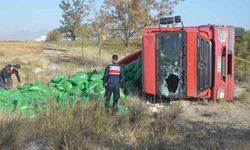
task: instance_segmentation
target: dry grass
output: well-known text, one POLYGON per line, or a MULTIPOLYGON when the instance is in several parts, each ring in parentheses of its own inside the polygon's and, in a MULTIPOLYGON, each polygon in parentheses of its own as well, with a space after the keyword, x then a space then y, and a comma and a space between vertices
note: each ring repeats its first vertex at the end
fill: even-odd
MULTIPOLYGON (((125 49, 125 47, 122 40, 118 38, 113 38, 103 41, 103 45, 102 46, 104 51, 108 51, 110 53, 115 53, 120 55, 124 55, 125 49)), ((83 47, 98 47, 99 45, 99 43, 97 41, 93 40, 83 40, 85 41, 78 40, 78 41, 71 42, 73 41, 67 41, 59 43, 53 43, 55 44, 59 47, 71 48, 74 47, 80 48, 83 44, 83 47)), ((128 51, 131 52, 135 51, 136 50, 142 46, 141 43, 141 38, 136 38, 138 39, 130 39, 128 51)))
POLYGON ((31 53, 36 54, 41 53, 42 49, 46 46, 44 44, 35 42, 29 42, 13 41, 14 42, 8 41, 0 41, 0 56, 7 56, 16 55, 33 54, 31 53))
MULTIPOLYGON (((237 149, 238 146, 242 149, 247 149, 250 144, 246 141, 250 138, 248 134, 250 131, 237 131, 229 127, 224 129, 208 125, 204 123, 200 123, 184 122, 178 113, 174 115, 166 111, 162 111, 158 113, 149 113, 144 104, 140 101, 138 97, 130 97, 126 100, 131 103, 132 109, 131 113, 127 114, 117 114, 115 115, 107 114, 104 108, 95 102, 76 105, 71 109, 65 111, 55 110, 54 105, 51 105, 48 110, 40 114, 34 118, 22 118, 18 115, 10 118, 5 117, 0 119, 0 148, 3 149, 226 149, 237 149), (138 100, 133 101, 134 98, 138 100)), ((174 107, 174 112, 181 112, 179 107, 174 107)))
MULTIPOLYGON (((0 57, 2 57, 0 61, 0 67, 2 68, 6 66, 8 64, 21 64, 22 68, 20 72, 21 77, 23 81, 28 82, 32 82, 36 80, 37 75, 32 72, 32 68, 39 67, 43 65, 41 61, 37 58, 31 57, 35 55, 41 54, 46 45, 42 44, 43 43, 31 42, 11 41, 0 41, 0 57), (27 57, 22 57, 26 55, 27 55, 31 56, 27 59, 27 57)), ((18 84, 15 77, 14 78, 14 86, 15 88, 18 84)))
MULTIPOLYGON (((100 67, 97 63, 97 55, 98 49, 94 47, 88 47, 83 49, 83 54, 81 48, 74 48, 68 49, 70 50, 66 52, 54 51, 55 50, 47 51, 43 51, 46 45, 41 43, 33 42, 22 42, 0 41, 0 55, 4 56, 0 59, 0 67, 2 68, 8 64, 14 64, 19 63, 22 67, 20 71, 20 74, 23 82, 33 82, 36 80, 40 80, 44 83, 46 83, 54 76, 60 74, 64 74, 68 75, 76 72, 82 70, 88 71, 96 69, 99 70, 103 68, 108 62, 111 54, 102 53, 102 56, 109 59, 102 59, 100 67)), ((14 88, 18 86, 19 83, 16 82, 16 79, 13 75, 14 83, 14 88)), ((58 49, 64 49, 64 47, 55 47, 58 49)))
POLYGON ((132 112, 129 114, 123 114, 114 116, 107 114, 103 107, 98 105, 95 103, 90 103, 83 105, 78 105, 72 109, 68 109, 67 111, 55 111, 52 106, 47 112, 42 113, 35 118, 29 119, 21 119, 17 116, 12 119, 1 119, 0 124, 0 130, 4 132, 0 132, 0 147, 3 149, 7 148, 14 149, 26 149, 32 147, 55 149, 102 149, 106 148, 111 149, 121 149, 128 148, 126 149, 136 148, 143 149, 147 148, 152 149, 166 148, 165 142, 163 141, 176 143, 175 140, 181 142, 180 139, 183 139, 183 134, 176 131, 175 124, 177 122, 177 118, 173 119, 165 112, 157 114, 151 114, 147 112, 145 107, 138 100, 133 106, 132 112))

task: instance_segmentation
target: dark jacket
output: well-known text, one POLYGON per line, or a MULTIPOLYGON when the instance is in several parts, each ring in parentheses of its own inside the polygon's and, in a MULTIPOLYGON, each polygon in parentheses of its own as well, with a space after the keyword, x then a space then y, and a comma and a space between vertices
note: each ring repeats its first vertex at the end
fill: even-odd
POLYGON ((14 65, 9 64, 1 70, 1 76, 4 80, 10 77, 11 77, 12 74, 15 74, 18 81, 21 82, 20 76, 18 71, 19 70, 15 69, 14 65))
POLYGON ((118 64, 111 64, 106 67, 103 79, 103 84, 104 86, 109 85, 119 86, 123 88, 123 84, 124 76, 123 68, 118 64))

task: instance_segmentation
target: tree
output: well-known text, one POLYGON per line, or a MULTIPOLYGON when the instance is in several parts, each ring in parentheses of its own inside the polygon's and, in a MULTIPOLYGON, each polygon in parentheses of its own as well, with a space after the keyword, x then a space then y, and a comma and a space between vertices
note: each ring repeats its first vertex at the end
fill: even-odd
POLYGON ((92 11, 91 12, 93 13, 92 18, 91 28, 91 32, 88 33, 91 35, 91 38, 96 40, 97 41, 98 49, 98 58, 97 63, 100 67, 101 63, 101 52, 102 54, 104 40, 107 38, 108 30, 107 25, 108 27, 107 21, 106 23, 106 18, 107 10, 105 8, 101 8, 98 12, 96 5, 98 0, 91 0, 91 4, 89 4, 93 6, 90 6, 92 11))
POLYGON ((236 49, 237 47, 236 54, 237 56, 242 58, 248 60, 250 59, 250 30, 247 30, 242 38, 237 41, 236 44, 236 49))
POLYGON ((98 63, 99 67, 101 63, 100 58, 101 60, 101 55, 103 48, 103 41, 106 39, 108 31, 107 29, 108 29, 106 25, 108 24, 105 23, 106 17, 106 16, 102 14, 105 14, 105 10, 100 10, 100 13, 95 15, 95 20, 92 24, 93 28, 93 37, 95 37, 96 38, 98 47, 99 47, 98 52, 98 63))
POLYGON ((157 11, 156 15, 158 16, 157 20, 160 20, 158 19, 162 17, 171 16, 173 14, 173 10, 175 6, 179 4, 179 2, 185 1, 183 0, 161 0, 155 3, 155 8, 157 11))
POLYGON ((60 38, 61 38, 62 34, 59 29, 55 29, 51 31, 47 34, 47 37, 46 42, 59 42, 60 38))
POLYGON ((246 82, 246 81, 250 82, 250 65, 248 60, 250 60, 250 30, 247 30, 243 37, 242 38, 237 40, 236 43, 236 48, 235 52, 237 57, 236 62, 236 71, 235 75, 238 80, 246 82))
POLYGON ((78 34, 82 21, 83 23, 84 19, 88 14, 88 6, 85 0, 70 0, 72 1, 66 0, 62 0, 59 6, 62 9, 63 13, 62 18, 64 18, 60 21, 62 25, 60 28, 65 37, 69 38, 72 40, 76 40, 77 37, 79 33, 78 34))
POLYGON ((88 24, 87 23, 80 25, 80 26, 78 30, 78 36, 81 40, 81 44, 82 42, 81 47, 82 56, 84 56, 83 49, 84 44, 82 43, 84 43, 84 39, 90 39, 90 37, 92 33, 91 30, 92 32, 92 28, 91 24, 88 24))
POLYGON ((113 35, 119 35, 121 38, 124 44, 125 48, 125 55, 127 55, 129 46, 129 40, 136 35, 140 35, 140 32, 141 34, 143 28, 150 25, 155 25, 156 19, 157 21, 159 17, 172 14, 174 6, 178 4, 178 2, 183 0, 160 0, 162 1, 154 0, 104 0, 104 2, 103 9, 104 7, 107 11, 108 10, 106 14, 106 23, 109 24, 109 29, 113 35))

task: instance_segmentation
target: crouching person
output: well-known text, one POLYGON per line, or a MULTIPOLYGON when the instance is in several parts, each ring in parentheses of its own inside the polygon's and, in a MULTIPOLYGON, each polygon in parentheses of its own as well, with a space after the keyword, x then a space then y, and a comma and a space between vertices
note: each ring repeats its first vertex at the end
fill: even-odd
POLYGON ((11 75, 14 74, 15 74, 18 81, 19 82, 21 82, 20 76, 18 70, 22 67, 18 64, 12 65, 13 64, 9 64, 3 68, 0 73, 0 87, 8 89, 11 89, 13 85, 13 81, 11 75))
POLYGON ((113 55, 112 58, 112 64, 111 64, 106 67, 103 79, 103 86, 104 86, 106 90, 105 95, 105 106, 108 110, 109 106, 109 103, 111 95, 113 94, 113 104, 112 106, 113 112, 118 110, 118 102, 120 98, 120 88, 123 88, 123 83, 124 75, 123 68, 118 64, 118 57, 117 55, 113 55))

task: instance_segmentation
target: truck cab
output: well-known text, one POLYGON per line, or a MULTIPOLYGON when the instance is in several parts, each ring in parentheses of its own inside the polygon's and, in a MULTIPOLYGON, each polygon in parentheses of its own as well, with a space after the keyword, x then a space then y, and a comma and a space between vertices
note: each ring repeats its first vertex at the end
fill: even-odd
MULTIPOLYGON (((183 27, 163 27, 145 28, 143 32, 142 43, 142 49, 135 52, 121 61, 121 63, 126 62, 141 55, 142 67, 142 91, 147 94, 156 95, 163 97, 174 99, 187 98, 196 98, 216 100, 223 99, 229 101, 233 101, 234 77, 234 71, 235 55, 234 51, 235 45, 235 29, 233 26, 219 25, 213 25, 209 24, 207 25, 183 27)), ((166 18, 160 21, 162 23, 177 23, 181 21, 179 15, 178 17, 166 18)))

